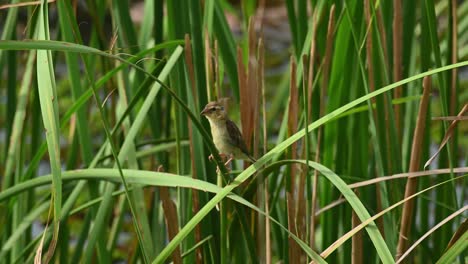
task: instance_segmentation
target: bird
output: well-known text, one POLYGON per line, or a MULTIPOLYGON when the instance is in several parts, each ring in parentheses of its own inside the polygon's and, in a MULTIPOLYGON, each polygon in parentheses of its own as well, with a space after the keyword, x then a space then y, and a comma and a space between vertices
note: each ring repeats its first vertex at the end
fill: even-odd
MULTIPOLYGON (((200 114, 207 118, 210 124, 211 132, 214 144, 221 156, 225 156, 230 158, 223 164, 226 166, 234 159, 250 160, 252 162, 256 162, 256 160, 249 152, 239 129, 233 121, 228 118, 222 99, 217 101, 209 102, 200 114)), ((213 155, 210 155, 209 159, 213 159, 213 155)))

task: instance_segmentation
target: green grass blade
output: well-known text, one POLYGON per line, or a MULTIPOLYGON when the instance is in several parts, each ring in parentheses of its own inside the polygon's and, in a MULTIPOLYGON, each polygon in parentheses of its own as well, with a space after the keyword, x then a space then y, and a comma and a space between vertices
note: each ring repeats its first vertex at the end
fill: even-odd
MULTIPOLYGON (((58 102, 53 65, 52 55, 50 50, 39 50, 37 53, 37 72, 39 96, 43 121, 44 125, 50 160, 50 166, 53 174, 52 195, 53 202, 54 236, 51 246, 49 247, 48 258, 52 257, 58 237, 59 231, 59 220, 61 216, 62 198, 61 164, 59 134, 60 134, 59 123, 58 102)), ((47 1, 42 1, 39 12, 38 21, 39 22, 37 39, 46 40, 50 38, 49 31, 47 1)))

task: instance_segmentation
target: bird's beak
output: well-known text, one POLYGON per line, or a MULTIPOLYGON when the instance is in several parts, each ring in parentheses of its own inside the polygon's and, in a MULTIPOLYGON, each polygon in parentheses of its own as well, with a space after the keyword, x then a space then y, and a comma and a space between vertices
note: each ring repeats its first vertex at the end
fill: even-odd
POLYGON ((199 114, 203 115, 206 115, 208 112, 208 108, 207 108, 203 109, 203 111, 199 114))

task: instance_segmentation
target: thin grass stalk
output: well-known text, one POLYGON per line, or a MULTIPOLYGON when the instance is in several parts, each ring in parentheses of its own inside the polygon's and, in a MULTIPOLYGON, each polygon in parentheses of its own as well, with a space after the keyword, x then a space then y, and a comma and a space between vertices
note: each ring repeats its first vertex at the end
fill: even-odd
MULTIPOLYGON (((7 151, 10 147, 11 142, 7 140, 12 136, 13 130, 13 125, 16 107, 19 100, 17 92, 18 81, 17 80, 18 72, 17 68, 19 67, 17 60, 18 52, 11 51, 6 53, 5 54, 6 72, 6 76, 9 76, 11 78, 7 78, 5 86, 6 91, 7 92, 3 94, 7 97, 4 116, 5 128, 3 131, 6 144, 2 144, 7 151)), ((1 152, 0 156, 0 160, 4 160, 3 156, 5 152, 1 152)), ((3 170, 3 166, 0 166, 0 170, 3 170)), ((13 38, 17 38, 14 35, 13 38)), ((14 158, 20 158, 18 156, 14 158)), ((14 175, 17 177, 19 175, 14 175)))
MULTIPOLYGON (((314 88, 313 84, 315 80, 315 71, 314 73, 315 68, 315 64, 314 64, 316 57, 316 36, 317 32, 318 18, 319 14, 316 12, 314 12, 312 20, 312 32, 310 48, 309 60, 309 64, 308 68, 309 70, 307 79, 308 79, 307 87, 308 91, 307 98, 307 103, 309 106, 312 105, 312 96, 314 88)), ((308 115, 311 116, 312 107, 309 107, 308 111, 309 109, 308 115)))
MULTIPOLYGON (((306 180, 309 176, 309 169, 308 165, 305 169, 300 172, 299 176, 298 197, 297 220, 297 224, 300 238, 306 241, 309 234, 309 225, 306 225, 307 219, 309 219, 309 208, 306 204, 306 197, 307 199, 306 190, 307 186, 306 184, 306 180)), ((303 65, 303 71, 302 78, 303 82, 302 87, 302 92, 303 114, 305 119, 304 126, 305 131, 306 135, 304 138, 303 143, 302 153, 304 158, 308 161, 310 156, 309 149, 309 133, 307 126, 309 123, 308 109, 309 107, 307 104, 308 97, 306 96, 308 93, 308 86, 307 88, 308 80, 307 76, 309 72, 308 67, 309 63, 308 58, 305 54, 301 58, 301 62, 303 65)))
MULTIPOLYGON (((312 105, 313 83, 315 77, 314 72, 314 63, 316 55, 316 35, 318 20, 317 18, 318 16, 317 12, 314 12, 313 21, 311 42, 309 63, 309 67, 307 88, 308 93, 307 96, 307 105, 310 106, 312 105)), ((316 249, 315 242, 315 228, 316 222, 314 216, 317 210, 316 207, 317 206, 318 176, 317 178, 314 171, 314 173, 311 194, 311 211, 310 234, 309 243, 312 249, 316 249)), ((308 116, 311 116, 312 107, 308 107, 308 116)))
MULTIPOLYGON (((437 32, 437 21, 435 7, 433 0, 424 0, 422 10, 425 14, 426 21, 425 21, 428 25, 428 32, 426 32, 429 36, 430 45, 434 54, 435 65, 438 67, 442 66, 440 47, 437 32)), ((446 86, 446 73, 442 73, 438 75, 437 81, 439 85, 441 105, 442 107, 442 113, 447 116, 448 113, 448 93, 447 95, 448 90, 446 86)), ((444 124, 444 130, 446 127, 444 124)), ((451 152, 449 151, 449 157, 451 152)))
MULTIPOLYGON (((403 42, 402 35, 403 37, 402 30, 403 25, 402 16, 402 10, 401 0, 393 0, 393 37, 392 41, 393 45, 393 82, 401 80, 402 76, 402 48, 403 42)), ((400 142, 401 142, 402 138, 402 130, 401 109, 400 105, 395 105, 394 109, 395 113, 395 120, 396 128, 400 142)), ((402 87, 397 87, 394 91, 394 99, 402 98, 402 87)))
MULTIPOLYGON (((258 106, 259 102, 258 98, 259 94, 258 79, 257 72, 258 74, 257 43, 255 28, 255 20, 253 16, 249 18, 248 28, 247 49, 245 50, 247 55, 245 76, 247 85, 239 87, 241 119, 242 127, 242 134, 248 148, 258 153, 258 143, 259 138, 257 135, 259 131, 257 126, 258 122, 259 108, 258 106), (254 140, 258 142, 253 145, 254 140), (255 147, 252 149, 252 145, 255 147)), ((259 226, 255 226, 256 221, 261 219, 254 214, 246 214, 251 216, 251 220, 249 222, 250 227, 245 229, 248 234, 250 228, 254 234, 252 238, 258 242, 263 238, 262 231, 259 226), (255 230, 257 231, 255 235, 255 230)), ((255 256, 251 254, 251 257, 257 259, 264 259, 263 252, 264 243, 256 243, 252 241, 253 248, 258 247, 256 251, 261 253, 255 256)), ((239 217, 246 213, 239 211, 243 209, 238 209, 239 217)), ((244 162, 244 168, 248 167, 250 163, 244 162)), ((249 246, 248 246, 250 251, 255 251, 249 246)), ((257 195, 257 203, 259 199, 257 195)))
MULTIPOLYGON (((287 191, 286 196, 287 220, 288 220, 288 230, 292 233, 296 234, 295 221, 295 206, 291 203, 293 203, 294 199, 293 195, 287 191)), ((290 237, 288 237, 288 259, 289 263, 299 263, 299 250, 296 245, 295 241, 290 237)))
MULTIPOLYGON (((391 112, 393 108, 391 108, 391 98, 390 94, 388 94, 383 96, 385 127, 385 135, 387 154, 388 160, 387 164, 389 172, 398 171, 398 164, 394 164, 396 159, 394 154, 398 154, 401 152, 393 150, 396 145, 392 144, 395 138, 391 136, 395 135, 398 141, 398 132, 393 134, 395 125, 394 120, 394 113, 391 112)), ((382 8, 377 9, 371 4, 373 14, 376 18, 377 24, 377 45, 379 54, 378 57, 380 60, 382 65, 379 70, 382 74, 380 83, 387 84, 390 82, 389 74, 388 57, 388 51, 386 38, 385 29, 382 17, 382 8)))
POLYGON ((13 128, 9 141, 8 151, 6 156, 5 169, 2 181, 2 189, 6 189, 11 186, 10 179, 12 178, 13 174, 14 167, 20 165, 15 162, 18 153, 22 148, 20 139, 24 129, 26 114, 26 109, 30 93, 32 78, 33 69, 34 63, 36 59, 36 51, 31 51, 26 62, 26 66, 18 95, 18 99, 17 106, 13 120, 12 128, 13 128))
MULTIPOLYGON (((371 24, 373 20, 372 19, 369 0, 365 0, 364 6, 364 10, 366 22, 367 34, 365 41, 366 45, 366 58, 368 67, 369 91, 371 92, 375 91, 374 69, 373 67, 372 56, 373 51, 372 32, 372 28, 373 28, 371 24)), ((375 103, 375 99, 373 99, 372 103, 375 103)), ((375 116, 375 111, 374 113, 374 118, 375 116)))
POLYGON ((254 25, 255 20, 251 17, 249 20, 248 35, 248 55, 246 75, 247 80, 247 85, 243 87, 240 87, 240 99, 241 111, 247 113, 241 114, 242 120, 242 133, 247 146, 251 148, 254 137, 255 129, 255 123, 257 112, 258 99, 257 74, 258 63, 256 58, 257 48, 256 41, 256 37, 254 25))
MULTIPOLYGON (((372 60, 373 48, 373 39, 372 37, 373 33, 373 29, 372 25, 373 21, 371 14, 371 7, 370 0, 366 0, 364 5, 366 22, 368 30, 368 34, 366 40, 366 57, 368 68, 368 83, 369 91, 371 92, 375 91, 375 80, 374 65, 372 60)), ((382 206, 381 193, 382 193, 380 185, 376 185, 376 194, 377 210, 380 211, 382 210, 382 206)), ((384 221, 381 217, 377 220, 377 224, 382 234, 385 234, 384 229, 384 221)), ((377 111, 373 111, 373 118, 375 123, 375 127, 377 131, 380 122, 379 120, 377 111)), ((372 98, 372 104, 376 104, 376 98, 372 98)))
MULTIPOLYGON (((329 87, 330 70, 332 57, 333 47, 334 34, 335 22, 335 5, 332 5, 329 12, 329 18, 327 26, 326 44, 327 42, 325 53, 323 60, 322 77, 322 81, 320 91, 318 94, 319 98, 320 98, 318 107, 319 111, 318 116, 320 118, 324 116, 326 110, 325 101, 327 97, 327 91, 329 87)), ((319 127, 316 133, 317 134, 314 162, 320 163, 321 150, 324 134, 323 127, 319 127)), ((319 174, 318 170, 314 170, 313 179, 314 177, 314 184, 313 191, 317 193, 319 190, 318 184, 319 184, 318 178, 319 174)), ((312 198, 313 212, 316 210, 317 198, 317 194, 314 194, 316 199, 312 198)), ((324 237, 331 237, 331 234, 325 234, 324 237)), ((312 239, 316 238, 315 237, 315 227, 313 229, 314 234, 312 239)), ((328 228, 332 227, 328 224, 328 228)))
POLYGON ((215 38, 214 45, 213 63, 213 67, 214 89, 219 98, 221 98, 225 97, 223 93, 221 88, 223 83, 222 82, 222 73, 220 72, 219 55, 219 49, 218 42, 215 38))
MULTIPOLYGON (((300 51, 304 47, 306 36, 308 32, 308 5, 312 1, 302 0, 298 0, 300 1, 296 1, 297 17, 298 44, 300 44, 300 51)), ((297 59, 300 60, 300 54, 297 54, 297 59)))
MULTIPOLYGON (((201 2, 197 1, 188 1, 188 8, 190 24, 190 34, 191 42, 193 46, 192 51, 195 76, 196 84, 197 82, 198 103, 197 107, 200 108, 204 106, 211 97, 207 96, 205 88, 207 84, 207 81, 205 75, 205 70, 204 59, 206 55, 203 51, 205 50, 204 43, 204 35, 200 33, 207 27, 209 34, 213 34, 212 27, 212 22, 207 24, 203 24, 201 8, 201 2)), ((162 0, 157 0, 161 2, 161 14, 163 10, 163 5, 162 0)), ((207 16, 212 15, 213 11, 203 17, 207 16)), ((161 36, 163 32, 161 27, 161 36)), ((208 4, 208 1, 204 2, 208 4)), ((208 125, 206 123, 206 128, 208 125)))
MULTIPOLYGON (((293 55, 290 58, 290 90, 288 110, 288 122, 287 120, 288 136, 292 135, 297 131, 298 123, 298 89, 296 85, 296 62, 293 55)), ((297 235, 298 230, 297 221, 297 210, 298 206, 296 197, 297 193, 297 166, 293 164, 290 168, 289 189, 287 192, 287 205, 288 225, 288 229, 293 233, 297 235)), ((299 247, 292 238, 289 238, 289 261, 292 263, 299 263, 301 254, 299 247)), ((291 147, 290 155, 291 159, 297 159, 297 143, 293 143, 291 147)))
MULTIPOLYGON (((219 203, 220 231, 220 264, 228 263, 227 262, 231 255, 230 256, 229 241, 229 227, 228 214, 230 210, 229 204, 224 200, 219 203)), ((217 60, 218 58, 211 53, 211 50, 209 56, 212 57, 210 62, 211 64, 211 79, 207 79, 207 82, 211 82, 212 88, 211 90, 217 92, 221 92, 221 89, 217 89, 216 84, 218 78, 216 74, 217 69, 212 67, 213 65, 217 66, 218 64, 217 60)), ((218 171, 217 175, 218 183, 217 181, 218 186, 223 187, 223 173, 220 171, 218 171)), ((219 100, 221 99, 224 105, 225 109, 228 109, 228 100, 220 97, 224 95, 218 93, 216 98, 219 100)))
POLYGON ((229 77, 234 97, 237 101, 239 98, 239 87, 236 57, 236 43, 232 34, 220 5, 220 1, 214 1, 214 19, 213 28, 216 38, 219 42, 219 46, 223 48, 220 49, 220 54, 225 67, 227 76, 229 77))
POLYGON ((209 101, 213 101, 218 99, 222 95, 216 94, 216 91, 213 86, 214 82, 213 65, 212 55, 213 56, 211 49, 211 44, 209 34, 209 33, 205 28, 204 33, 204 40, 205 54, 205 58, 206 72, 205 70, 206 85, 208 100, 209 101))
MULTIPOLYGON (((456 63, 458 60, 458 39, 458 28, 459 30, 457 12, 458 6, 457 1, 453 0, 449 1, 449 7, 450 11, 449 20, 450 34, 448 35, 451 40, 447 42, 451 44, 450 50, 451 56, 448 63, 456 63)), ((455 115, 455 112, 458 107, 458 102, 457 98, 458 94, 458 69, 451 70, 449 89, 450 96, 449 107, 448 111, 449 115, 455 115)), ((456 128, 454 132, 453 138, 451 139, 451 143, 454 148, 453 152, 454 154, 453 160, 457 161, 460 159, 459 152, 457 152, 457 147, 459 144, 458 128, 456 128)), ((460 201, 464 201, 464 197, 463 196, 460 201)))
MULTIPOLYGON (((421 147, 423 140, 429 103, 431 90, 431 81, 430 77, 425 77, 423 81, 423 96, 420 103, 418 116, 414 134, 409 171, 412 172, 418 171, 420 166, 421 152, 421 147)), ((410 200, 404 204, 400 228, 396 259, 398 260, 406 250, 410 237, 410 232, 413 221, 414 207, 414 201, 410 200)), ((417 178, 409 178, 407 181, 405 191, 405 198, 409 197, 415 193, 417 188, 417 178)))
POLYGON ((245 141, 247 135, 245 130, 247 126, 248 115, 249 115, 248 111, 241 109, 248 109, 246 105, 246 98, 244 98, 249 96, 249 92, 247 87, 248 85, 248 77, 245 66, 243 62, 243 51, 239 45, 237 48, 237 64, 238 78, 239 88, 240 102, 239 100, 240 116, 243 136, 245 141))
MULTIPOLYGON (((192 54, 190 37, 187 33, 185 36, 185 56, 187 68, 189 75, 189 83, 191 88, 194 104, 194 106, 198 105, 196 86, 195 78, 194 73, 194 67, 192 61, 192 54)), ((197 167, 195 159, 195 154, 193 129, 192 124, 190 120, 188 120, 189 138, 189 143, 191 159, 191 164, 192 178, 197 179, 197 167)), ((200 207, 200 202, 198 192, 192 189, 192 210, 195 215, 198 212, 200 207)), ((197 247, 195 251, 195 255, 196 263, 201 264, 203 259, 202 251, 202 247, 197 247)), ((195 244, 201 242, 201 230, 200 225, 197 225, 195 229, 195 244)))
MULTIPOLYGON (((6 115, 6 139, 10 138, 16 128, 13 127, 17 110, 20 112, 24 112, 25 104, 26 103, 25 98, 17 97, 17 87, 18 83, 17 78, 17 71, 18 65, 16 57, 18 56, 18 52, 10 52, 6 53, 6 58, 8 70, 7 75, 12 77, 7 79, 7 97, 8 99, 6 115), (23 101, 21 106, 19 105, 20 101, 23 101), (15 107, 21 107, 24 109, 17 108, 15 107)), ((12 231, 16 230, 20 224, 24 214, 26 214, 29 209, 26 207, 28 202, 27 194, 16 197, 18 201, 12 208, 9 214, 4 216, 11 219, 3 219, 9 225, 8 229, 12 231)), ((9 178, 13 178, 15 184, 21 182, 22 159, 23 151, 15 151, 14 162, 16 164, 14 173, 10 173, 9 178)), ((16 259, 24 246, 25 246, 25 236, 23 236, 13 247, 11 251, 11 258, 16 259)), ((5 145, 10 151, 10 148, 17 148, 17 150, 21 150, 22 143, 14 142, 5 140, 5 145)), ((23 143, 25 135, 21 135, 21 131, 18 139, 23 143)), ((10 232, 2 232, 5 237, 10 232)), ((32 59, 31 64, 35 61, 32 59)), ((24 91, 24 87, 21 89, 24 91)), ((24 93, 23 96, 27 96, 24 93)), ((20 131, 16 131, 17 134, 20 131)))
MULTIPOLYGON (((288 120, 287 124, 288 130, 288 135, 294 134, 297 129, 298 117, 298 92, 296 86, 296 64, 295 60, 292 55, 290 58, 290 92, 288 106, 288 120)), ((290 175, 290 180, 289 193, 293 194, 297 193, 295 191, 296 187, 295 180, 295 176, 296 168, 292 165, 290 175)), ((297 155, 297 144, 293 144, 290 153, 290 157, 294 159, 297 155)))
POLYGON ((270 214, 269 197, 268 184, 264 184, 264 190, 265 210, 266 214, 265 221, 265 243, 266 241, 265 250, 266 250, 265 255, 265 263, 267 264, 271 264, 272 262, 272 253, 271 238, 270 231, 271 233, 270 220, 269 222, 270 214))
MULTIPOLYGON (((458 29, 457 6, 457 0, 450 0, 450 9, 451 29, 450 27, 451 33, 451 56, 450 63, 457 63, 458 59, 458 29)), ((450 92, 451 98, 450 96, 449 115, 455 115, 457 104, 457 83, 458 69, 451 70, 450 92)))
MULTIPOLYGON (((258 94, 257 95, 255 120, 254 123, 255 127, 254 150, 254 157, 259 157, 260 153, 263 154, 267 152, 267 143, 268 141, 266 123, 266 111, 265 84, 264 67, 265 63, 264 59, 265 53, 263 39, 261 36, 258 40, 257 54, 258 62, 256 84, 258 94)), ((270 229, 268 206, 268 184, 265 184, 265 177, 261 172, 256 176, 259 180, 257 183, 257 205, 266 212, 266 218, 258 214, 257 229, 258 227, 257 245, 259 257, 258 258, 266 263, 271 263, 271 242, 269 233, 270 229)))
MULTIPOLYGON (((248 70, 251 65, 248 61, 247 66, 245 66, 243 58, 243 52, 240 46, 237 46, 237 68, 239 88, 239 107, 243 138, 249 148, 250 147, 253 135, 252 134, 253 129, 252 127, 251 120, 253 120, 253 114, 251 111, 252 107, 252 103, 250 97, 254 97, 256 96, 252 93, 256 93, 256 88, 251 85, 255 86, 255 83, 252 83, 252 76, 248 72, 248 70), (250 90, 251 86, 254 90, 250 90)), ((253 221, 248 224, 248 219, 245 212, 243 208, 236 208, 237 213, 242 227, 244 231, 243 235, 250 236, 250 228, 249 224, 255 222, 253 221)), ((250 252, 255 251, 255 239, 251 238, 254 240, 246 239, 244 240, 248 243, 247 247, 250 252)), ((244 166, 247 167, 246 163, 244 166)), ((250 255, 253 257, 253 254, 250 255)))
POLYGON ((195 73, 193 61, 192 50, 192 42, 189 34, 185 34, 184 43, 185 50, 184 55, 185 53, 185 59, 187 67, 188 74, 190 85, 191 83, 191 89, 195 104, 196 105, 198 105, 197 92, 197 87, 195 79, 195 73))
MULTIPOLYGON (((160 198, 162 202, 162 206, 164 211, 164 215, 167 227, 169 240, 171 240, 175 237, 179 230, 178 223, 177 209, 175 204, 171 199, 169 193, 169 189, 166 187, 160 187, 160 198)), ((176 264, 181 264, 182 262, 180 247, 179 245, 172 253, 173 262, 176 264)), ((157 170, 162 173, 162 166, 157 170)))
MULTIPOLYGON (((263 37, 261 37, 258 44, 259 70, 259 88, 261 92, 262 117, 263 139, 263 145, 262 154, 267 153, 268 138, 267 121, 266 97, 265 80, 264 71, 265 67, 265 63, 264 56, 265 52, 263 40, 263 37)), ((264 221, 265 229, 265 254, 265 263, 271 264, 272 260, 272 253, 271 238, 270 234, 271 230, 270 222, 268 218, 270 218, 269 197, 268 184, 267 180, 264 184, 259 186, 263 187, 263 195, 264 207, 266 214, 264 221)), ((259 177, 263 180, 265 176, 263 173, 259 173, 259 177)), ((265 4, 260 3, 261 7, 265 4)), ((261 22, 260 25, 264 25, 261 22)), ((257 192, 261 194, 261 191, 257 192)), ((263 0, 260 1, 264 2, 263 0)))
MULTIPOLYGON (((351 256, 352 258, 351 263, 354 264, 359 264, 364 263, 363 260, 363 245, 362 236, 363 238, 362 232, 359 232, 352 236, 352 249, 351 256)), ((353 210, 352 215, 352 228, 354 228, 359 225, 361 221, 359 219, 355 212, 353 210)), ((355 191, 356 195, 359 196, 359 192, 355 191)))
POLYGON ((300 52, 300 48, 299 37, 298 28, 295 9, 295 1, 286 1, 285 4, 286 4, 288 21, 289 26, 291 31, 292 43, 295 53, 296 57, 300 52))
MULTIPOLYGON (((374 6, 373 9, 373 13, 374 11, 376 18, 377 16, 377 23, 378 35, 381 41, 380 40, 381 49, 383 49, 383 60, 385 68, 385 69, 389 69, 388 64, 389 59, 388 52, 386 36, 385 28, 382 16, 382 8, 379 8, 374 6)), ((387 70, 385 70, 382 74, 385 76, 389 74, 387 70)))

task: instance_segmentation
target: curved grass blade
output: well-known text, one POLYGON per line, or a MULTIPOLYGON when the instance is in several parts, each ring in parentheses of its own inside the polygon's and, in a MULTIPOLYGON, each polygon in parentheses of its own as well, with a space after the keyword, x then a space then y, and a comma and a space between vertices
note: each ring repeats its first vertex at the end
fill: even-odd
MULTIPOLYGON (((50 50, 37 50, 37 79, 42 118, 44 124, 47 143, 50 161, 50 165, 53 177, 52 191, 53 209, 53 215, 54 229, 53 238, 48 250, 45 262, 48 263, 54 252, 56 244, 58 239, 59 231, 62 202, 61 162, 60 157, 60 151, 59 132, 60 134, 57 95, 53 65, 52 55, 50 50)), ((44 40, 50 39, 49 32, 47 0, 41 2, 38 20, 38 31, 37 38, 44 40)))
MULTIPOLYGON (((211 183, 185 176, 168 173, 149 171, 123 169, 122 173, 129 184, 134 184, 146 186, 154 186, 175 187, 190 188, 205 192, 218 193, 223 190, 216 185, 211 183)), ((117 183, 121 182, 121 177, 119 171, 115 169, 85 169, 81 170, 64 171, 62 177, 64 182, 80 180, 96 180, 107 181, 117 183)), ((49 174, 20 183, 0 193, 0 203, 9 199, 19 193, 31 190, 40 186, 50 184, 53 176, 49 174)), ((319 263, 327 263, 305 243, 292 233, 278 221, 272 217, 268 216, 273 222, 277 224, 286 232, 307 252, 310 257, 319 263)), ((252 209, 266 216, 267 214, 260 209, 243 198, 234 194, 230 193, 227 197, 252 209)), ((101 197, 98 201, 90 201, 84 206, 80 206, 80 209, 84 209, 94 204, 103 200, 101 197)), ((111 195, 123 194, 123 191, 118 191, 111 195)), ((75 209, 73 213, 78 212, 75 209)))

